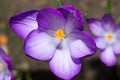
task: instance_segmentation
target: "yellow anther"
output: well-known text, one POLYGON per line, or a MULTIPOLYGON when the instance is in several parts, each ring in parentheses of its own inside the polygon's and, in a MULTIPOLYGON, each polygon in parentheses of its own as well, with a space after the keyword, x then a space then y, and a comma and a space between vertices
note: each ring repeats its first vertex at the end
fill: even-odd
POLYGON ((58 29, 55 34, 55 37, 60 39, 65 37, 65 35, 62 29, 58 29))

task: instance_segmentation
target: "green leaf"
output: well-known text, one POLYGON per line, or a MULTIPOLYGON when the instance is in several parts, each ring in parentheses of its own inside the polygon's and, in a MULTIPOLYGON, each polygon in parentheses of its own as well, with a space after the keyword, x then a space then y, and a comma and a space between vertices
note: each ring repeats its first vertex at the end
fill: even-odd
POLYGON ((63 5, 62 0, 57 0, 58 5, 61 6, 63 5))
POLYGON ((110 13, 111 15, 112 11, 111 4, 111 0, 105 0, 107 1, 106 4, 106 8, 105 12, 108 13, 110 13))

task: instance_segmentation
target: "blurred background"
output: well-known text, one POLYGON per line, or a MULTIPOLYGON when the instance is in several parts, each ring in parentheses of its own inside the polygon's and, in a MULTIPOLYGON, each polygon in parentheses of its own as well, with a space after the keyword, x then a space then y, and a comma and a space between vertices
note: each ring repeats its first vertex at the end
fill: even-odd
MULTIPOLYGON (((58 6, 57 1, 55 0, 0 0, 0 44, 8 54, 11 58, 13 62, 14 66, 15 80, 59 80, 59 78, 54 75, 50 70, 49 68, 48 61, 37 61, 30 58, 24 54, 23 47, 23 40, 14 34, 12 30, 10 28, 8 22, 9 24, 9 18, 17 13, 22 11, 35 9, 39 10, 43 8, 50 7, 57 8, 58 6)), ((108 67, 103 64, 99 59, 98 56, 100 51, 98 50, 95 55, 83 59, 83 63, 82 68, 80 73, 71 80, 120 80, 120 57, 118 54, 118 61, 116 65, 112 67, 108 67)), ((108 0, 63 0, 63 3, 66 5, 72 5, 77 7, 82 13, 86 15, 87 13, 87 17, 92 17, 99 18, 99 19, 103 16, 105 12, 106 2, 108 0)), ((112 11, 112 15, 115 20, 116 20, 119 18, 120 14, 120 1, 118 0, 111 0, 112 11)), ((86 25, 84 30, 89 31, 86 25)))

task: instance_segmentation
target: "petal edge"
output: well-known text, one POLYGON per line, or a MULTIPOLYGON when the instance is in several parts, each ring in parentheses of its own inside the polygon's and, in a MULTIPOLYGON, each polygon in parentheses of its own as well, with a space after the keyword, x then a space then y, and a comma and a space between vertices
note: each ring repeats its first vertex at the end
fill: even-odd
POLYGON ((20 37, 24 39, 25 39, 28 34, 33 30, 38 28, 38 24, 36 20, 36 17, 39 11, 37 10, 29 10, 31 11, 27 11, 19 13, 16 15, 10 18, 10 19, 9 23, 12 30, 20 37))

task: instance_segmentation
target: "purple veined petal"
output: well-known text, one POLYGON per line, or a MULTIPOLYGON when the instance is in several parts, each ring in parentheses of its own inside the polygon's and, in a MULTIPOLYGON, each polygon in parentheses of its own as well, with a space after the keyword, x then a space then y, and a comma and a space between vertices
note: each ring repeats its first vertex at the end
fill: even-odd
POLYGON ((38 28, 38 24, 36 20, 36 17, 39 11, 35 10, 29 10, 31 11, 26 11, 18 14, 10 18, 10 22, 9 23, 12 30, 19 36, 24 39, 25 39, 28 34, 33 30, 38 28))
POLYGON ((102 21, 106 23, 106 24, 109 23, 114 25, 115 23, 115 22, 111 15, 109 14, 105 14, 102 19, 102 21))
MULTIPOLYGON (((72 59, 70 55, 70 52, 67 46, 62 47, 61 49, 57 49, 53 57, 50 62, 50 68, 55 75, 61 78, 66 80, 70 80, 72 78, 80 72, 81 66, 82 65, 80 59, 72 59)), ((61 44, 61 46, 63 42, 64 45, 64 43, 63 41, 61 44)))
MULTIPOLYGON (((12 70, 13 69, 13 65, 11 59, 5 55, 2 55, 2 59, 6 62, 9 70, 9 73, 6 75, 5 80, 10 80, 14 80, 14 74, 12 70), (9 79, 9 78, 10 78, 11 79, 9 79)), ((6 74, 6 73, 5 72, 5 74, 6 74)))
MULTIPOLYGON (((59 11, 61 11, 64 16, 67 15, 67 21, 65 26, 65 30, 66 34, 69 34, 74 31, 79 30, 77 31, 82 31, 83 29, 83 24, 84 26, 83 22, 79 22, 81 21, 75 16, 74 15, 74 14, 70 12, 70 11, 63 8, 60 8, 59 11)), ((65 18, 66 18, 66 17, 65 16, 65 18)), ((81 18, 81 20, 82 20, 82 19, 81 18)))
POLYGON ((4 74, 1 74, 0 72, 0 80, 4 80, 4 74))
POLYGON ((116 35, 116 39, 120 39, 120 26, 116 26, 116 31, 114 32, 116 35))
POLYGON ((113 44, 112 43, 113 50, 115 54, 120 54, 120 26, 116 26, 116 29, 114 33, 115 35, 114 39, 115 37, 115 40, 113 44))
POLYGON ((94 41, 90 35, 86 32, 82 31, 83 32, 73 33, 70 35, 69 35, 68 39, 69 49, 70 47, 71 56, 75 58, 80 58, 94 54, 96 51, 96 46, 94 41))
POLYGON ((37 30, 35 30, 31 32, 25 40, 24 47, 24 49, 27 55, 35 59, 42 60, 47 60, 51 59, 51 58, 53 55, 55 51, 58 44, 59 44, 60 40, 53 37, 44 32, 40 32, 37 30))
POLYGON ((62 12, 65 18, 67 19, 69 13, 64 12, 62 9, 64 9, 72 13, 74 17, 75 16, 84 26, 84 19, 82 14, 78 9, 73 6, 69 5, 65 6, 61 6, 57 9, 62 12))
POLYGON ((38 24, 40 29, 44 31, 49 30, 55 31, 59 29, 64 29, 64 27, 66 23, 66 21, 62 14, 60 13, 61 12, 52 8, 46 8, 41 10, 40 10, 38 15, 37 18, 38 24))
POLYGON ((113 47, 109 47, 109 46, 101 53, 100 54, 100 58, 103 63, 107 65, 105 66, 111 66, 115 65, 117 60, 112 48, 113 47))
POLYGON ((0 80, 13 80, 11 77, 11 73, 7 71, 3 71, 5 72, 0 72, 0 80))
MULTIPOLYGON (((4 79, 2 80, 7 80, 13 80, 14 79, 14 75, 12 69, 13 67, 11 59, 7 56, 1 47, 0 48, 0 64, 2 61, 2 64, 6 67, 5 70, 6 71, 2 71, 3 73, 2 72, 3 76, 4 79)), ((1 79, 2 77, 2 76, 0 73, 0 79, 1 80, 1 79)))
POLYGON ((87 23, 89 28, 94 35, 97 36, 102 36, 104 32, 104 29, 101 23, 101 21, 93 18, 89 19, 87 19, 87 23))
POLYGON ((2 67, 0 69, 0 80, 6 80, 6 79, 9 80, 13 80, 12 73, 11 75, 11 70, 9 70, 9 68, 7 67, 9 67, 7 63, 0 57, 0 64, 2 67), (1 79, 1 78, 2 78, 3 79, 1 79))
POLYGON ((107 44, 104 37, 97 37, 96 36, 95 41, 97 48, 104 49, 107 47, 107 44))
POLYGON ((10 76, 10 74, 6 74, 8 75, 5 75, 3 80, 12 80, 10 76))
POLYGON ((4 56, 2 57, 4 61, 7 65, 6 64, 7 68, 5 68, 9 70, 4 71, 4 80, 14 80, 14 74, 12 70, 13 68, 12 62, 11 62, 10 58, 4 56), (6 58, 6 59, 5 60, 5 58, 6 58))
POLYGON ((116 41, 112 46, 115 54, 120 54, 120 39, 116 41))
POLYGON ((105 14, 103 17, 101 23, 102 21, 102 25, 106 31, 114 31, 115 29, 115 22, 110 14, 105 14))
POLYGON ((3 54, 2 59, 7 63, 9 70, 12 70, 13 66, 12 62, 10 58, 4 55, 3 54))
POLYGON ((11 60, 5 53, 2 49, 1 47, 0 50, 0 55, 3 60, 7 63, 9 70, 12 70, 13 65, 11 60))

